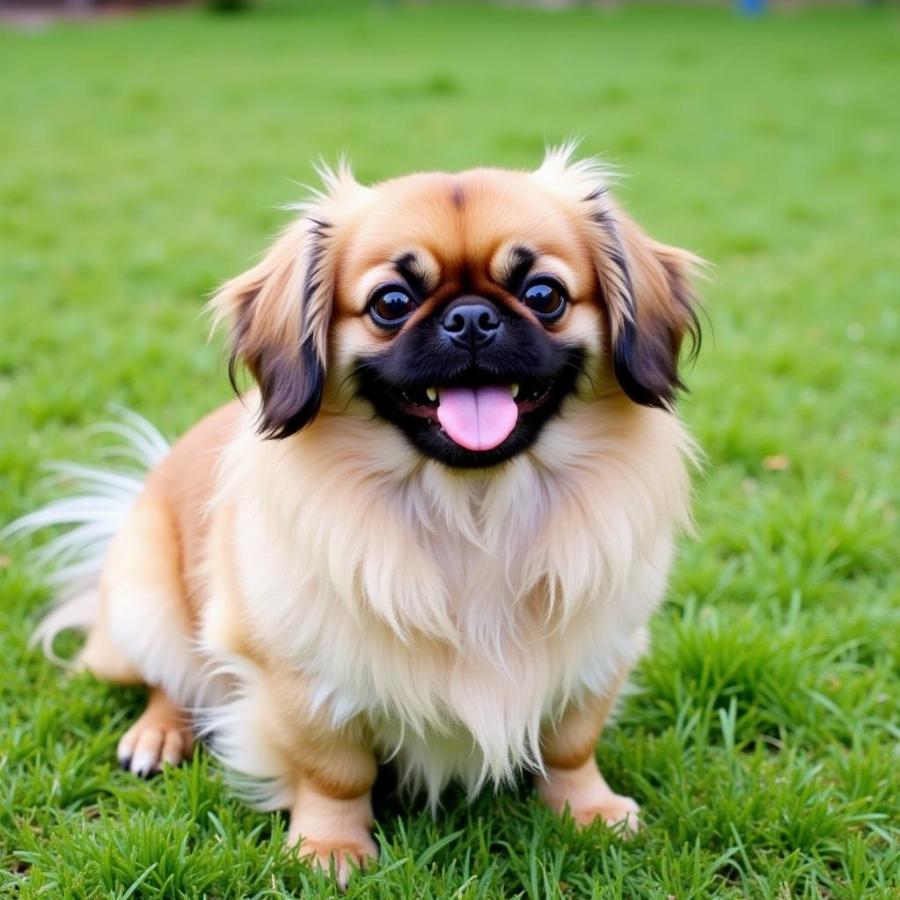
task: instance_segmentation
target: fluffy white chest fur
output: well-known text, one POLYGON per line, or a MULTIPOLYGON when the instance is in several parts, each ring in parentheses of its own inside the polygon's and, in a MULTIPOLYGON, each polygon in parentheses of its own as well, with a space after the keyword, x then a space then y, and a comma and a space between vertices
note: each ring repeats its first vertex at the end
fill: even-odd
MULTIPOLYGON (((602 690, 644 647, 644 625, 661 598, 671 557, 673 530, 686 519, 687 485, 683 459, 691 447, 677 420, 669 414, 632 406, 628 415, 565 416, 531 452, 487 473, 455 472, 415 456, 399 434, 361 445, 350 417, 310 430, 299 439, 320 444, 307 454, 298 446, 260 441, 248 430, 229 451, 214 508, 234 508, 232 547, 235 555, 241 618, 259 643, 296 677, 298 695, 337 726, 361 714, 369 724, 384 757, 396 757, 403 775, 436 799, 447 780, 457 775, 474 791, 488 779, 499 783, 521 767, 540 769, 540 727, 553 720, 568 701, 602 690), (595 430, 595 441, 585 441, 585 429, 595 430)), ((242 665, 239 677, 245 691, 219 709, 211 723, 227 761, 238 771, 271 778, 243 720, 260 714, 250 666, 242 665)), ((226 599, 213 593, 207 606, 205 652, 221 661, 225 648, 216 636, 226 599)))

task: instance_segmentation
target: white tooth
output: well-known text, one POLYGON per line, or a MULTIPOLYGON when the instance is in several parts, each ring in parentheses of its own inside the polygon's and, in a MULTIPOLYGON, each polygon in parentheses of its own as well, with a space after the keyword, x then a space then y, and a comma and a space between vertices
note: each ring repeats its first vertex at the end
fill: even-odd
POLYGON ((519 394, 519 389, 520 389, 518 384, 515 383, 511 385, 511 393, 514 400, 519 394))
POLYGON ((437 398, 437 392, 434 387, 430 387, 426 389, 426 395, 429 401, 436 402, 437 398))

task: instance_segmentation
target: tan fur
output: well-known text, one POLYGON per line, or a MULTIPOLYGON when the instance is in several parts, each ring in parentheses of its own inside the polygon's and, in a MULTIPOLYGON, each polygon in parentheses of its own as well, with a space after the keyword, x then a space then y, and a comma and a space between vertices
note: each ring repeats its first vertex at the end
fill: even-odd
POLYGON ((102 611, 93 624, 78 658, 78 668, 88 671, 98 679, 124 685, 139 685, 144 683, 144 678, 140 670, 131 663, 110 636, 106 617, 102 611))
POLYGON ((580 768, 588 758, 592 757, 601 732, 613 708, 617 696, 629 673, 624 667, 604 692, 586 695, 580 703, 570 704, 558 722, 548 723, 542 735, 542 757, 546 766, 558 770, 568 770, 580 768))
POLYGON ((552 809, 561 814, 567 809, 577 824, 588 824, 598 817, 611 826, 623 825, 625 832, 634 832, 638 826, 639 807, 633 799, 615 794, 608 786, 600 772, 594 753, 597 742, 611 712, 617 696, 628 674, 624 667, 605 691, 587 696, 579 703, 570 704, 558 722, 548 724, 543 735, 542 747, 545 770, 535 777, 539 797, 552 809))
MULTIPOLYGON (((662 598, 675 534, 688 520, 690 441, 674 414, 634 404, 618 388, 609 347, 632 312, 607 256, 609 239, 620 242, 631 268, 639 331, 661 327, 679 341, 686 324, 672 285, 688 278, 694 257, 651 241, 607 200, 618 229, 600 235, 584 196, 602 196, 602 170, 552 154, 536 174, 481 169, 455 175, 422 173, 364 189, 342 168, 257 266, 227 284, 214 302, 215 315, 233 326, 236 353, 260 381, 263 389, 214 413, 179 441, 155 472, 110 551, 103 579, 101 615, 89 640, 86 662, 102 677, 135 671, 155 689, 150 709, 194 709, 213 734, 214 746, 261 806, 291 808, 290 840, 323 865, 333 859, 343 880, 350 860, 360 863, 374 855, 369 797, 377 759, 396 759, 405 778, 426 788, 433 802, 448 778, 460 777, 473 792, 487 781, 502 783, 524 767, 537 773, 540 796, 557 811, 568 806, 578 822, 635 820, 636 804, 611 792, 596 767, 592 749, 625 675, 644 648, 644 625, 662 598), (452 470, 424 457, 353 392, 352 360, 389 342, 365 314, 366 298, 398 253, 415 250, 436 303, 469 289, 509 304, 494 282, 512 243, 524 240, 537 249, 540 269, 566 280, 572 306, 552 333, 587 348, 587 370, 577 391, 530 449, 491 470, 452 470), (255 428, 290 376, 303 386, 306 340, 327 372, 321 410, 305 430, 280 440, 263 440, 255 428), (106 647, 109 667, 89 659, 106 647)), ((404 328, 428 313, 427 303, 404 328)))
POLYGON ((186 615, 194 621, 203 603, 202 593, 205 587, 205 558, 209 520, 206 511, 214 490, 216 472, 222 450, 233 437, 243 409, 240 400, 235 400, 204 418, 179 441, 175 450, 148 477, 146 493, 158 494, 160 502, 170 510, 174 538, 178 546, 186 615))

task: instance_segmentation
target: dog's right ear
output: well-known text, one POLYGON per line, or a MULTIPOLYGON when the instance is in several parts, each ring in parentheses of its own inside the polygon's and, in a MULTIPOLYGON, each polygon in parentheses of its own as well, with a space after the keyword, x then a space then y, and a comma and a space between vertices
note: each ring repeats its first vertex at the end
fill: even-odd
POLYGON ((325 385, 329 330, 332 317, 336 271, 335 234, 342 212, 348 207, 352 196, 365 193, 345 164, 334 171, 321 171, 326 189, 301 209, 305 214, 285 230, 259 264, 224 284, 210 303, 215 323, 230 322, 232 347, 228 366, 231 383, 237 392, 237 371, 242 364, 249 370, 259 387, 262 400, 258 431, 267 438, 281 439, 296 433, 312 421, 321 405, 325 385))
POLYGON ((324 387, 328 328, 331 316, 332 293, 330 284, 322 265, 329 228, 326 222, 304 218, 290 226, 275 243, 260 263, 225 284, 212 301, 215 321, 230 320, 232 346, 228 368, 232 385, 237 392, 237 372, 240 365, 246 366, 259 386, 262 401, 258 431, 267 438, 284 438, 299 431, 315 417, 321 403, 324 387))

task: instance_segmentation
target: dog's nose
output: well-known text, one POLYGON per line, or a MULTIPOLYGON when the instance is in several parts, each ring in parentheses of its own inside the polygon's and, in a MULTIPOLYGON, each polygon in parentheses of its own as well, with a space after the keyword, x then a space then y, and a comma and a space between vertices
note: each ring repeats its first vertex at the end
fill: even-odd
POLYGON ((502 322, 498 309, 489 301, 476 297, 462 297, 450 304, 445 311, 441 323, 444 334, 456 345, 473 350, 485 346, 493 341, 501 330, 502 322))

